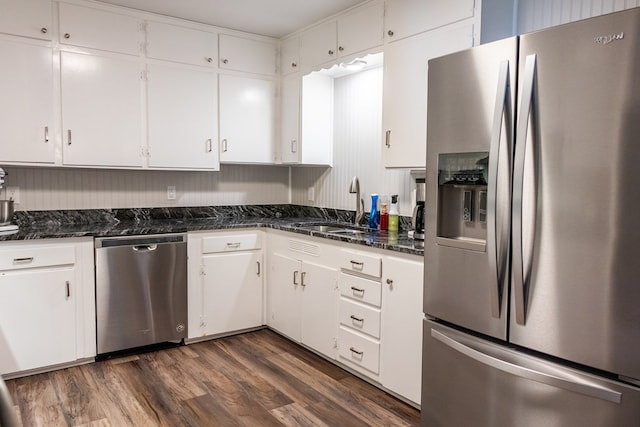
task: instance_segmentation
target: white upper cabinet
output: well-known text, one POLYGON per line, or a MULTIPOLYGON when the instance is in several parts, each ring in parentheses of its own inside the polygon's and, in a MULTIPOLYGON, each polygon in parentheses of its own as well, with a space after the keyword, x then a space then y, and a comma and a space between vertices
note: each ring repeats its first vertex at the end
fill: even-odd
POLYGON ((0 40, 0 56, 9 66, 0 66, 0 138, 3 142, 0 152, 0 161, 4 163, 54 163, 55 130, 53 112, 53 69, 51 48, 23 43, 0 40))
POLYGON ((149 58, 164 60, 209 67, 215 67, 217 62, 217 34, 169 24, 154 22, 147 22, 146 27, 147 36, 146 53, 149 58))
POLYGON ((282 80, 281 91, 281 159, 282 163, 298 163, 300 160, 299 152, 300 126, 300 107, 301 79, 297 74, 292 77, 282 80))
POLYGON ((385 37, 387 41, 393 41, 433 29, 474 16, 474 6, 475 0, 386 0, 385 27, 385 37))
POLYGON ((142 64, 134 60, 66 52, 61 52, 61 87, 63 138, 63 164, 68 165, 118 167, 142 167, 143 161, 142 69, 142 64))
POLYGON ((275 150, 275 82, 271 80, 232 75, 219 75, 219 116, 220 162, 225 163, 275 163, 275 150))
POLYGON ((276 73, 276 64, 277 50, 275 42, 252 39, 234 36, 226 34, 220 34, 219 39, 219 65, 220 69, 258 74, 273 75, 276 73))
POLYGON ((280 49, 280 70, 282 75, 286 75, 299 70, 300 56, 300 40, 299 36, 295 36, 282 41, 280 49))
POLYGON ((212 72, 189 69, 179 66, 149 64, 147 74, 149 167, 156 168, 202 169, 219 170, 219 154, 217 142, 216 112, 217 96, 216 74, 212 72))
POLYGON ((0 0, 0 32, 15 35, 47 40, 52 40, 52 5, 51 0, 0 0))
POLYGON ((359 8, 353 11, 338 17, 338 56, 346 56, 383 44, 383 26, 384 6, 382 2, 375 2, 359 8))
POLYGON ((385 167, 424 168, 426 163, 426 125, 427 103, 427 67, 429 59, 471 47, 473 43, 473 25, 457 25, 423 33, 385 46, 383 89, 383 159, 385 167))
POLYGON ((60 43, 76 46, 134 55, 140 55, 144 42, 143 22, 134 17, 93 8, 80 6, 75 4, 59 3, 60 43))
POLYGON ((303 67, 307 69, 378 46, 383 43, 383 22, 384 8, 382 2, 376 1, 339 16, 336 20, 327 21, 302 32, 300 42, 300 60, 303 67))

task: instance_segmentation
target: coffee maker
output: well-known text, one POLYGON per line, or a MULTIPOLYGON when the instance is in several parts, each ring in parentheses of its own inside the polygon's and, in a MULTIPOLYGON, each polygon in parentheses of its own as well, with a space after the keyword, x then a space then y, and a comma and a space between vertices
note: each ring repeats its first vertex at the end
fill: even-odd
POLYGON ((415 178, 416 186, 416 204, 413 210, 412 218, 413 238, 416 240, 424 240, 425 236, 424 228, 425 218, 425 209, 426 187, 425 178, 415 178))

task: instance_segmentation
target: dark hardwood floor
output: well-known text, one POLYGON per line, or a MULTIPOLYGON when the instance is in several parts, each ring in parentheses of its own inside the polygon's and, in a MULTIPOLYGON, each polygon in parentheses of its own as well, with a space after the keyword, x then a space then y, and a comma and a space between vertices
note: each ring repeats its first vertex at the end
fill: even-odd
POLYGON ((126 356, 62 370, 6 381, 20 420, 24 427, 39 426, 256 426, 414 426, 419 424, 419 411, 402 402, 269 330, 265 329, 236 336, 130 356, 126 356))

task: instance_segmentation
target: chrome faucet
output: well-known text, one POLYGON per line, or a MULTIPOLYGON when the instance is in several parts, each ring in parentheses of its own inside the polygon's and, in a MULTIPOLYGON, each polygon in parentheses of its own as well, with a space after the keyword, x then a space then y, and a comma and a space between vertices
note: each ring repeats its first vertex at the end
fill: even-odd
POLYGON ((349 189, 349 193, 356 194, 356 203, 355 220, 355 224, 358 225, 361 223, 364 215, 364 202, 360 195, 360 186, 358 177, 354 176, 351 182, 349 189))

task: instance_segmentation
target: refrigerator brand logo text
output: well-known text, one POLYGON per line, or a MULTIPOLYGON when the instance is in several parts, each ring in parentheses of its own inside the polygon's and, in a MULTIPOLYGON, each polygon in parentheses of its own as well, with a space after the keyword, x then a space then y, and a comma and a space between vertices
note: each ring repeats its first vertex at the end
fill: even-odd
POLYGON ((624 37, 624 32, 620 32, 622 33, 600 36, 595 37, 594 40, 596 43, 606 45, 613 42, 617 40, 622 40, 624 37))

